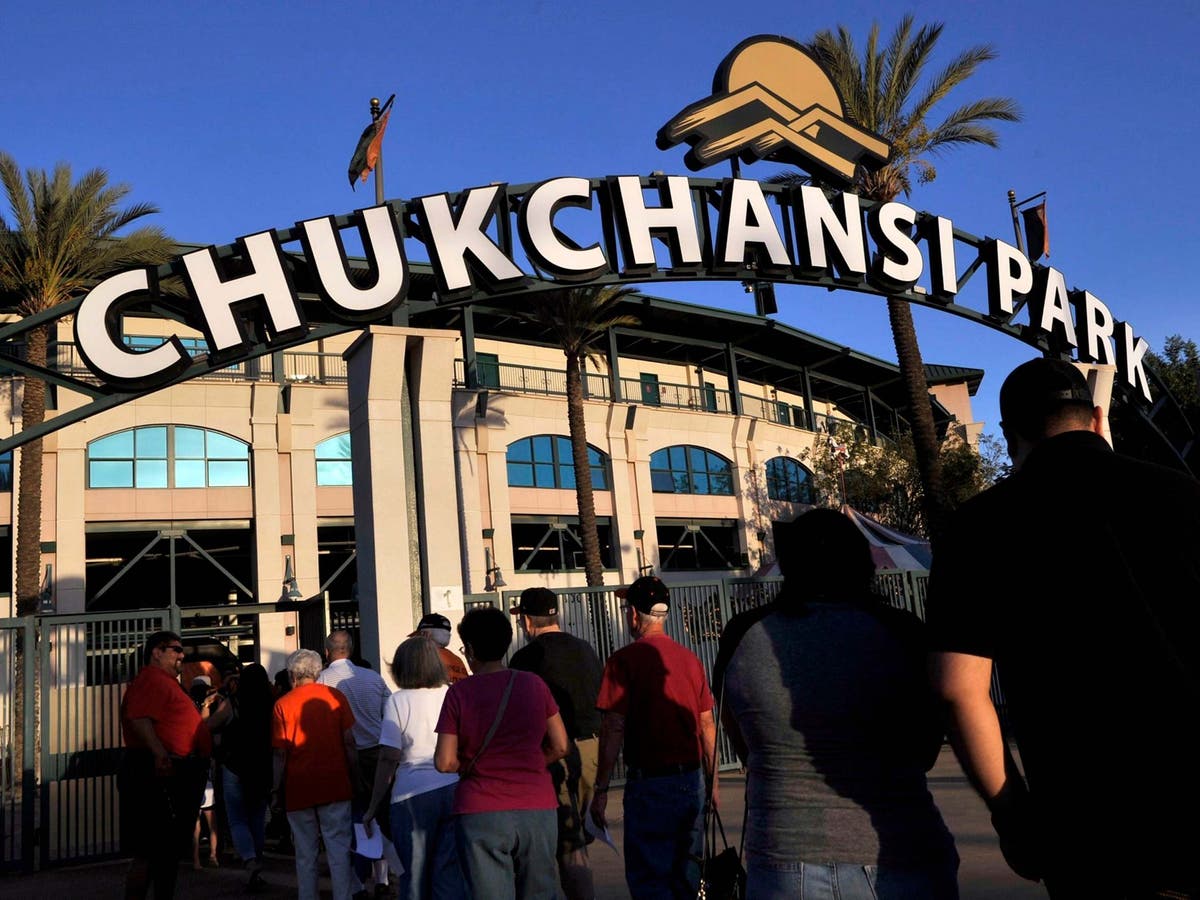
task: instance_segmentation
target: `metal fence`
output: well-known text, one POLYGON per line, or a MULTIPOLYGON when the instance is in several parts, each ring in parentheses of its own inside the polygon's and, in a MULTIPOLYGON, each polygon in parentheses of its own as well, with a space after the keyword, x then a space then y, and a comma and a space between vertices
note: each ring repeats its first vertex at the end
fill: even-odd
POLYGON ((35 679, 34 638, 34 622, 30 619, 0 619, 0 871, 19 869, 29 870, 33 866, 35 849, 34 841, 36 792, 33 700, 35 679), (18 708, 17 697, 24 699, 23 710, 18 708))
MULTIPOLYGON (((198 608, 179 608, 0 619, 0 871, 52 866, 111 857, 119 853, 117 771, 121 757, 120 704, 124 688, 140 666, 138 650, 148 634, 165 629, 181 632, 185 639, 202 635, 220 640, 242 659, 256 658, 259 615, 277 610, 274 604, 241 604, 198 608), (18 696, 25 700, 23 711, 14 702, 18 696), (41 710, 35 721, 34 698, 41 710)), ((710 673, 724 626, 736 614, 768 603, 779 594, 782 578, 710 580, 672 584, 672 613, 667 620, 667 634, 696 654, 710 673)), ((563 629, 588 641, 603 660, 631 640, 614 586, 557 590, 563 629)), ((892 604, 924 614, 924 573, 882 572, 877 584, 892 604)), ((302 620, 311 615, 310 639, 331 627, 357 629, 357 609, 351 604, 327 603, 323 599, 300 610, 302 620)), ((467 609, 491 604, 507 610, 520 595, 517 591, 473 595, 464 598, 467 609)), ((730 743, 722 738, 719 758, 724 769, 738 765, 730 743)), ((519 633, 512 650, 523 647, 525 637, 519 633)))

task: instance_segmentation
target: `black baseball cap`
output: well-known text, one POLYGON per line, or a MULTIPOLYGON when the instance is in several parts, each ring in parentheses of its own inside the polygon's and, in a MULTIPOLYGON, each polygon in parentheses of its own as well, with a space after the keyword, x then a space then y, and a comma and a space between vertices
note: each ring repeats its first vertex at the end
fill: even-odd
POLYGON ((1015 368, 1005 380, 1000 390, 999 401, 1002 424, 1025 437, 1035 436, 1045 418, 1070 405, 1076 405, 1090 409, 1096 405, 1083 371, 1068 361, 1050 358, 1035 358, 1015 368))
POLYGON ((662 615, 668 612, 670 604, 669 589, 657 576, 644 576, 639 578, 626 588, 618 589, 615 593, 617 597, 626 600, 624 606, 632 607, 641 613, 662 615))
POLYGON ((510 613, 514 615, 545 616, 557 615, 558 600, 556 595, 549 589, 542 587, 531 587, 522 592, 518 604, 511 608, 510 613))
POLYGON ((409 635, 409 637, 414 637, 420 634, 421 631, 426 630, 441 629, 451 631, 452 627, 450 620, 443 615, 435 613, 431 613, 422 617, 417 626, 416 630, 409 635))

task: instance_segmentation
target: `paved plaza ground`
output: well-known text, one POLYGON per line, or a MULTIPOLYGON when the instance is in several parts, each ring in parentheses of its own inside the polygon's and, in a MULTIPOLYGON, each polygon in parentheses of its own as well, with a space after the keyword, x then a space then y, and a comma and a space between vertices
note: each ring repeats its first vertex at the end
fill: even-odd
MULTIPOLYGON (((1003 861, 985 807, 972 791, 949 749, 945 747, 930 777, 930 788, 955 838, 962 862, 959 879, 963 900, 988 900, 1046 898, 1043 889, 1012 874, 1003 861)), ((29 876, 0 876, 0 896, 7 900, 59 900, 63 898, 120 897, 126 863, 116 862, 47 871, 29 876)), ((194 871, 188 866, 181 868, 178 896, 181 900, 214 900, 244 896, 245 875, 233 864, 225 868, 194 871)), ((592 864, 596 879, 597 897, 606 900, 627 899, 621 858, 605 846, 592 847, 592 864)), ((736 842, 743 817, 744 779, 735 774, 725 774, 720 782, 723 816, 731 841, 736 842)), ((271 887, 252 896, 272 899, 296 896, 296 884, 292 858, 268 855, 264 873, 271 887)), ((618 847, 623 845, 622 822, 611 822, 618 847)), ((615 792, 609 808, 618 812, 621 808, 619 792, 615 792)))

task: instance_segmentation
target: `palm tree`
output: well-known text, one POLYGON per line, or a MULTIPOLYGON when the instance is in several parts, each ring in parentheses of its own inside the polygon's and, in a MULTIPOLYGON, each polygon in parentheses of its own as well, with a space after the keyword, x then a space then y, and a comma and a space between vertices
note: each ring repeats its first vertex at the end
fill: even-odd
MULTIPOLYGON (((27 317, 51 308, 84 292, 105 276, 130 267, 162 264, 174 251, 175 245, 157 226, 144 226, 122 236, 117 233, 140 218, 159 212, 155 206, 141 202, 121 209, 120 205, 131 189, 125 184, 109 185, 106 171, 94 168, 73 183, 70 166, 60 162, 51 174, 31 167, 23 177, 14 159, 0 151, 0 176, 12 215, 11 223, 0 214, 0 291, 14 298, 16 312, 27 317)), ((16 573, 17 616, 36 613, 40 589, 42 496, 42 442, 40 438, 25 444, 19 455, 16 573)), ((40 378, 25 376, 21 409, 23 430, 42 424, 45 417, 46 387, 40 378)), ((50 324, 43 324, 26 331, 24 359, 28 364, 46 367, 50 324)))
POLYGON ((604 359, 598 343, 612 327, 640 324, 636 317, 617 311, 622 299, 632 293, 633 289, 602 286, 586 286, 580 288, 556 290, 532 297, 530 308, 522 317, 546 330, 561 348, 566 358, 565 370, 568 419, 586 582, 589 587, 604 584, 597 529, 583 402, 583 364, 586 359, 604 359))
MULTIPOLYGON (((865 199, 888 202, 901 194, 910 195, 914 179, 921 184, 932 182, 938 174, 929 157, 962 145, 998 146, 998 136, 986 121, 1019 121, 1021 115, 1013 99, 994 97, 980 99, 954 109, 935 127, 928 123, 934 107, 996 54, 990 46, 982 45, 966 49, 920 87, 919 83, 943 30, 943 23, 926 24, 914 32, 913 15, 904 16, 886 46, 881 47, 879 23, 873 24, 861 57, 847 28, 840 25, 836 35, 827 30, 818 33, 805 47, 829 74, 842 97, 848 117, 887 140, 893 148, 887 165, 874 172, 859 172, 854 190, 865 199)), ((908 392, 913 438, 923 491, 923 503, 931 535, 938 533, 946 510, 939 450, 922 358, 909 304, 899 298, 889 297, 888 310, 901 376, 908 392)))

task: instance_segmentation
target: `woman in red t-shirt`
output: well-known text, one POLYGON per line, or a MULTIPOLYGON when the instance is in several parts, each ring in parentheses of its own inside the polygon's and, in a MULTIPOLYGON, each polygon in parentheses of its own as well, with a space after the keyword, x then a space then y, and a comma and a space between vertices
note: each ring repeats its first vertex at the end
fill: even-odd
POLYGON ((468 611, 458 628, 472 676, 449 687, 437 726, 436 768, 440 771, 460 774, 454 805, 458 853, 472 897, 554 898, 557 887, 556 845, 557 825, 557 799, 546 765, 564 757, 568 750, 567 734, 557 707, 545 683, 535 674, 507 669, 503 659, 514 637, 509 616, 499 609, 491 607, 468 611))

